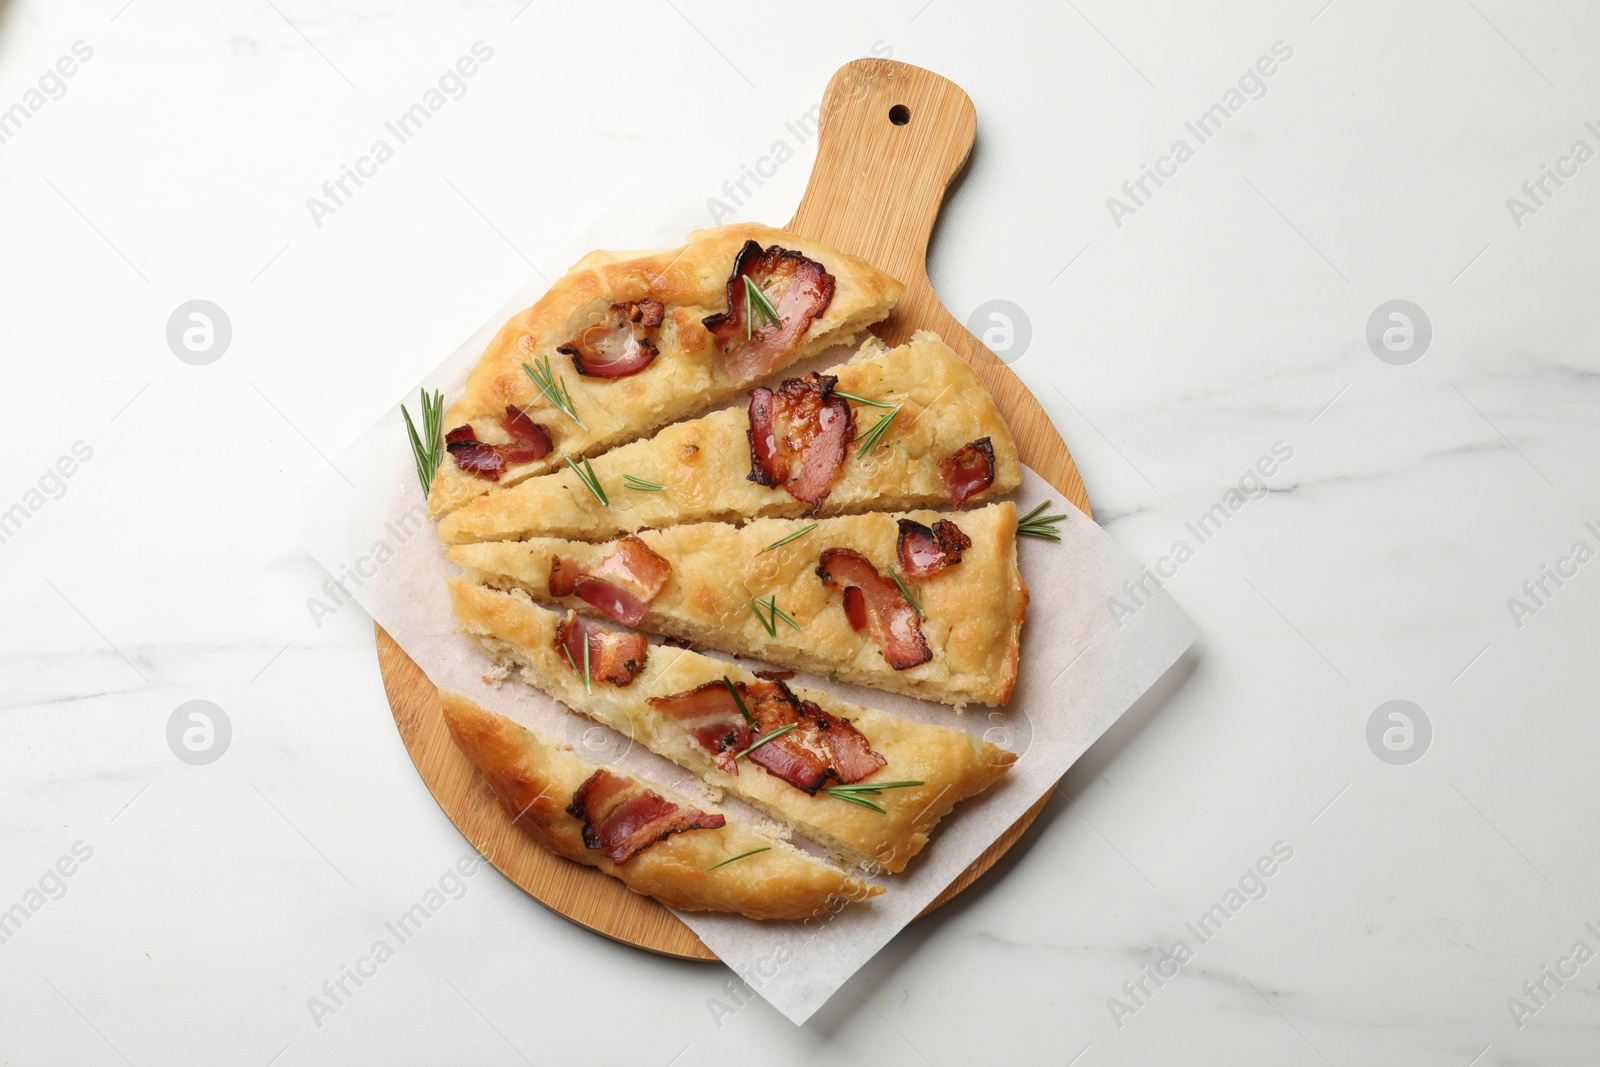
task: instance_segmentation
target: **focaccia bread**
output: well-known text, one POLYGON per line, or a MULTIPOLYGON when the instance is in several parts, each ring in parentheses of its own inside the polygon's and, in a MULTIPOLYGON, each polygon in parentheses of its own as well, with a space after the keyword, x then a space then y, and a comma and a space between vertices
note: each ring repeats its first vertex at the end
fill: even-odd
MULTIPOLYGON (((446 544, 518 539, 538 535, 601 541, 621 533, 703 521, 742 522, 755 518, 950 507, 971 500, 983 503, 1013 491, 1021 480, 1016 444, 992 400, 968 364, 931 332, 923 331, 892 351, 871 338, 849 362, 821 373, 836 380, 831 390, 900 407, 889 426, 868 451, 846 442, 825 496, 815 505, 778 484, 765 484, 752 476, 751 415, 746 405, 666 427, 654 436, 594 457, 591 469, 607 499, 605 503, 570 469, 532 478, 476 499, 441 519, 438 532, 446 544), (960 479, 950 460, 967 448, 978 453, 975 483, 960 479)), ((893 409, 850 402, 856 432, 866 432, 893 409)))
POLYGON ((567 859, 595 867, 640 893, 682 910, 735 912, 754 919, 803 919, 835 908, 839 901, 865 900, 883 890, 719 814, 711 815, 664 787, 587 763, 571 751, 456 694, 441 692, 446 721, 457 746, 480 771, 509 817, 539 843, 567 859), (609 831, 615 828, 635 839, 612 845, 609 831), (593 827, 573 811, 586 812, 593 827), (620 810, 632 800, 634 810, 620 810), (611 808, 602 818, 600 805, 611 808), (607 835, 596 845, 596 833, 607 835))
POLYGON ((841 862, 898 873, 924 847, 933 828, 957 803, 986 789, 1011 767, 1016 755, 959 730, 917 723, 753 673, 686 649, 663 645, 649 647, 637 671, 622 676, 624 685, 596 672, 592 656, 587 685, 581 655, 570 656, 571 640, 563 640, 563 614, 535 604, 521 591, 501 592, 457 578, 450 583, 460 629, 480 642, 493 660, 519 671, 526 683, 700 776, 710 786, 733 794, 827 848, 841 862), (869 792, 873 783, 908 783, 869 792))
POLYGON ((761 519, 742 527, 707 522, 648 531, 603 544, 548 538, 452 546, 446 554, 480 584, 524 590, 536 600, 604 614, 628 625, 675 636, 715 649, 876 688, 953 704, 1005 704, 1016 679, 1021 628, 1029 595, 1017 566, 1015 506, 1009 501, 962 513, 867 514, 810 521, 761 519))
POLYGON ((664 424, 709 410, 765 376, 835 344, 850 343, 867 327, 887 316, 903 292, 902 284, 857 258, 786 232, 752 224, 695 232, 681 248, 645 254, 595 252, 581 260, 534 304, 504 325, 467 378, 464 390, 444 414, 448 455, 438 469, 428 497, 431 514, 441 515, 487 492, 649 434, 664 424))

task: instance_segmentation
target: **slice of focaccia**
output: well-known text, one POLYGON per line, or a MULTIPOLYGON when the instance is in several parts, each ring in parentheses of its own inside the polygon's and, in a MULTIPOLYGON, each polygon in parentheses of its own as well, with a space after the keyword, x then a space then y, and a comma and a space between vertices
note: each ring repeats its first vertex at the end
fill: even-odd
POLYGON ((723 651, 881 689, 958 705, 975 701, 997 706, 1008 701, 1017 674, 1019 641, 1028 595, 1017 565, 1015 507, 1010 501, 951 515, 921 511, 897 515, 876 513, 811 521, 762 519, 741 527, 707 522, 648 531, 603 544, 548 538, 452 546, 446 554, 480 584, 526 590, 534 599, 592 612, 723 651))
POLYGON ((766 375, 835 344, 850 342, 867 327, 888 315, 904 290, 901 283, 854 257, 782 231, 749 224, 696 232, 682 248, 646 254, 590 253, 497 333, 444 417, 448 454, 430 487, 430 512, 441 515, 484 493, 649 434, 668 422, 705 412, 766 375))
POLYGON ((450 584, 461 630, 479 641, 497 662, 520 670, 525 681, 574 710, 595 719, 800 831, 846 863, 898 873, 924 847, 933 828, 957 803, 984 790, 1008 770, 1016 755, 957 729, 921 724, 784 683, 682 648, 650 646, 640 671, 621 685, 591 670, 586 682, 582 652, 572 657, 564 614, 536 605, 521 591, 499 592, 457 577, 450 584))
POLYGON ((538 535, 594 540, 642 529, 705 521, 740 522, 753 518, 958 506, 970 499, 983 503, 1014 490, 1021 480, 1016 444, 989 395, 968 365, 930 331, 891 351, 871 339, 851 361, 777 391, 773 400, 826 386, 829 397, 781 414, 784 426, 767 428, 770 435, 796 441, 812 430, 805 462, 790 463, 794 478, 766 478, 760 455, 751 455, 764 398, 758 390, 749 407, 730 408, 702 418, 668 426, 652 438, 618 448, 593 459, 592 472, 606 498, 604 502, 571 469, 532 478, 474 500, 443 518, 438 531, 445 544, 518 539, 538 535), (844 431, 830 442, 821 422, 844 406, 844 431), (870 447, 863 437, 892 412, 891 422, 870 447), (890 406, 882 407, 843 398, 843 394, 890 406))
POLYGON ((698 809, 693 803, 661 786, 585 762, 570 750, 461 696, 441 691, 446 721, 456 744, 482 774, 508 816, 532 838, 562 857, 598 868, 635 891, 682 910, 734 912, 756 919, 803 919, 836 906, 838 901, 863 900, 883 890, 739 823, 698 809))

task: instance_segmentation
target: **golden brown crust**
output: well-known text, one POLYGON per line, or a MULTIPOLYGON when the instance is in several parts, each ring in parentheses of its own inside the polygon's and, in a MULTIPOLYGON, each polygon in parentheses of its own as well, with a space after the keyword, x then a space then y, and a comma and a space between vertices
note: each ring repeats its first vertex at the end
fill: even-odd
POLYGON ((737 251, 748 240, 793 249, 822 264, 835 280, 835 293, 825 312, 810 324, 799 345, 779 361, 773 371, 852 337, 890 312, 904 290, 899 282, 861 260, 784 231, 753 225, 739 225, 693 233, 684 247, 623 259, 614 253, 594 253, 581 260, 534 304, 504 325, 468 377, 464 390, 444 415, 445 430, 471 424, 476 439, 493 445, 506 439, 498 423, 509 405, 523 410, 554 437, 554 448, 543 459, 509 468, 496 484, 462 472, 448 460, 440 466, 429 495, 430 512, 439 516, 496 487, 562 467, 566 458, 596 453, 647 434, 668 422, 698 414, 735 395, 750 381, 729 376, 701 319, 725 308, 727 283, 737 251), (616 303, 648 299, 660 300, 669 309, 656 341, 660 353, 644 370, 628 377, 609 379, 579 375, 568 357, 555 352, 616 303), (522 363, 538 365, 544 358, 571 396, 582 426, 558 410, 525 374, 522 363))
POLYGON ((688 650, 654 645, 641 673, 626 689, 595 682, 588 691, 553 646, 559 614, 534 604, 523 592, 499 592, 457 577, 451 581, 452 598, 462 631, 480 641, 494 658, 521 669, 524 680, 573 709, 616 729, 657 753, 700 775, 708 784, 739 796, 853 864, 897 873, 922 849, 935 825, 957 803, 986 789, 1008 770, 1016 756, 960 730, 917 723, 802 688, 794 694, 853 724, 887 763, 866 781, 919 781, 924 784, 885 792, 877 801, 884 814, 821 793, 811 796, 745 761, 737 775, 725 774, 677 721, 650 706, 650 698, 671 696, 726 677, 736 682, 754 682, 752 672, 688 650))
MULTIPOLYGON (((531 837, 560 856, 595 867, 635 890, 681 910, 736 912, 755 919, 802 919, 831 910, 841 900, 863 900, 883 890, 731 820, 722 828, 691 830, 660 840, 620 866, 583 845, 580 822, 565 810, 576 790, 596 769, 569 750, 456 694, 441 692, 446 721, 459 749, 478 767, 508 815, 531 837), (771 849, 708 871, 721 861, 759 847, 771 849)), ((639 781, 675 803, 705 808, 655 783, 639 781)))
MULTIPOLYGON (((811 524, 809 520, 760 519, 741 528, 719 523, 703 523, 642 532, 638 537, 671 564, 673 573, 651 604, 640 626, 719 650, 824 675, 834 671, 841 680, 957 705, 975 701, 998 706, 1008 700, 1016 678, 1020 632, 1029 595, 1016 564, 1016 508, 1009 500, 967 513, 877 513, 816 520, 816 529, 778 548, 766 548, 811 524), (891 669, 869 631, 854 631, 847 621, 839 594, 829 593, 815 572, 821 551, 844 547, 862 553, 884 576, 897 562, 899 517, 927 524, 951 519, 972 542, 959 564, 912 583, 925 611, 921 626, 933 659, 904 671, 891 669), (777 619, 770 635, 751 604, 772 596, 800 629, 777 619)), ((554 554, 572 554, 582 566, 599 562, 613 547, 538 537, 523 542, 491 542, 451 547, 447 557, 468 569, 468 577, 485 584, 523 588, 535 599, 587 610, 589 605, 573 597, 553 602, 548 590, 549 562, 554 554)))
MULTIPOLYGON (((592 459, 592 466, 611 503, 604 507, 570 470, 534 477, 477 499, 441 519, 439 535, 446 544, 517 539, 537 535, 594 540, 643 529, 706 521, 737 523, 759 517, 798 517, 808 506, 780 487, 767 487, 749 479, 748 414, 741 406, 666 427, 650 439, 629 444, 592 459), (624 474, 666 487, 659 492, 626 488, 624 474)), ((836 390, 904 405, 872 454, 862 459, 852 447, 819 513, 825 515, 952 506, 938 463, 973 440, 988 438, 995 453, 995 484, 967 504, 975 507, 1013 491, 1021 481, 1017 447, 994 403, 968 364, 931 332, 920 332, 908 343, 887 352, 870 340, 850 362, 823 372, 838 377, 836 390)), ((855 404, 858 427, 869 428, 884 412, 855 404)))

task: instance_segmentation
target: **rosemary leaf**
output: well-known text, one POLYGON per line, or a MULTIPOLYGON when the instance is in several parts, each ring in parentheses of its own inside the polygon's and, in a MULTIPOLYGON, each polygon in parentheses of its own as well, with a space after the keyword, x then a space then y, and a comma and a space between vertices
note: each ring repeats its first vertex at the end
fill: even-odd
POLYGON ((902 405, 896 405, 869 430, 855 438, 864 442, 858 452, 858 459, 864 458, 875 450, 888 428, 901 409, 902 405))
POLYGON ((781 325, 781 321, 776 310, 764 292, 747 274, 743 278, 747 298, 746 307, 747 341, 753 337, 755 319, 758 313, 769 325, 781 325))
POLYGON ((759 738, 746 748, 735 754, 734 758, 736 761, 770 741, 798 727, 800 723, 796 722, 777 729, 759 738))
POLYGON ((817 523, 812 523, 765 547, 758 555, 788 544, 813 531, 817 528, 817 523))
POLYGON ((835 389, 831 394, 854 402, 882 409, 893 409, 896 405, 890 403, 868 399, 860 396, 835 389))
POLYGON ((582 459, 581 464, 574 461, 571 457, 567 457, 566 462, 583 484, 603 506, 610 508, 609 500, 605 492, 593 470, 592 465, 587 457, 582 459))
POLYGON ((587 429, 577 414, 569 390, 564 381, 557 379, 553 372, 549 357, 545 356, 534 365, 522 362, 522 368, 551 404, 574 421, 580 428, 587 429))
POLYGON ((750 608, 770 637, 776 638, 776 616, 764 616, 761 609, 767 606, 763 601, 756 600, 750 602, 750 608))
POLYGON ((1069 517, 1065 513, 1054 515, 1040 515, 1054 501, 1044 501, 1018 522, 1017 535, 1055 541, 1060 541, 1059 531, 1053 525, 1069 517))
POLYGON ((920 602, 920 598, 914 595, 910 588, 891 565, 889 571, 892 578, 905 598, 921 617, 926 617, 920 602))
POLYGON ((442 438, 443 401, 442 392, 436 391, 430 395, 425 389, 418 392, 423 428, 420 435, 407 408, 402 404, 402 414, 406 425, 419 479, 424 495, 428 493, 442 461, 444 450, 442 438))
POLYGON ((756 721, 748 710, 736 686, 725 674, 722 680, 727 687, 744 719, 752 726, 756 725, 756 721))
POLYGON ((730 864, 738 860, 763 852, 771 850, 772 846, 763 846, 740 854, 729 858, 711 866, 703 869, 703 872, 709 872, 725 865, 730 864))
POLYGON ((624 474, 623 480, 625 488, 638 491, 656 492, 664 491, 666 486, 638 478, 630 474, 624 474))

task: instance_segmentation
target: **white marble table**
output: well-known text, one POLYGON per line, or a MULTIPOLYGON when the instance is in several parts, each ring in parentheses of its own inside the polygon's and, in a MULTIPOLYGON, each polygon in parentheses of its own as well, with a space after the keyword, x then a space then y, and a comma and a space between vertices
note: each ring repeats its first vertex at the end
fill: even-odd
POLYGON ((1015 1063, 1572 1064, 1595 1059, 1600 905, 1596 604, 1600 602, 1600 354, 1596 354, 1600 171, 1600 22, 1593 4, 1480 0, 1398 7, 1361 0, 1134 5, 925 2, 734 7, 678 0, 594 13, 542 1, 423 5, 14 0, 0 4, 0 282, 10 443, 0 499, 0 910, 0 1063, 719 1063, 1015 1063), (1206 633, 1195 655, 1081 760, 1021 847, 959 902, 907 931, 802 1030, 736 988, 722 968, 661 959, 596 938, 534 904, 490 869, 451 874, 468 849, 413 773, 382 699, 369 621, 355 607, 313 617, 326 579, 273 520, 277 506, 530 275, 643 178, 663 201, 782 221, 799 194, 814 146, 803 120, 836 65, 872 53, 929 66, 966 86, 980 110, 980 142, 931 252, 937 287, 959 316, 1001 299, 1023 310, 1009 353, 1074 450, 1102 524, 1157 571, 1206 633), (176 708, 213 701, 232 728, 220 760, 185 763, 167 741, 176 708), (179 360, 166 340, 169 316, 191 299, 214 302, 232 325, 229 344, 179 360), (1367 343, 1368 317, 1394 299, 1425 309, 1432 341, 1395 352, 1367 343), (443 883, 446 903, 358 983, 348 975, 395 917, 443 883), (1408 720, 1368 721, 1389 700, 1412 701, 1408 720))

